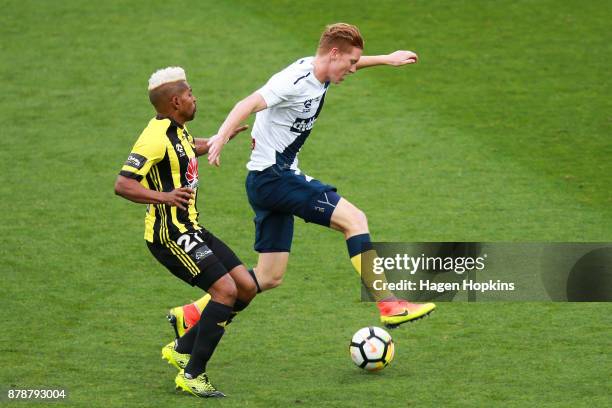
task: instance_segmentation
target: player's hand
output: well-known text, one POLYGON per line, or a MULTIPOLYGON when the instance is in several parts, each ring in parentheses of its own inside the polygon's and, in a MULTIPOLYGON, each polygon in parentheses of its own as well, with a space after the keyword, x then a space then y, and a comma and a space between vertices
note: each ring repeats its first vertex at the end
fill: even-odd
POLYGON ((182 187, 169 192, 165 193, 165 200, 164 204, 177 207, 182 210, 186 210, 191 200, 194 199, 194 190, 188 187, 182 187))
POLYGON ((220 155, 223 148, 226 142, 219 135, 215 135, 208 140, 208 161, 210 165, 220 166, 220 155))
MULTIPOLYGON (((224 145, 228 142, 225 141, 217 134, 208 139, 208 158, 209 164, 219 166, 220 164, 220 155, 224 145)), ((250 126, 246 125, 243 125, 233 130, 229 137, 228 141, 232 139, 241 132, 246 130, 250 126)))
POLYGON ((387 64, 394 66, 404 66, 402 65, 417 63, 418 61, 418 55, 411 51, 399 50, 387 55, 387 64))

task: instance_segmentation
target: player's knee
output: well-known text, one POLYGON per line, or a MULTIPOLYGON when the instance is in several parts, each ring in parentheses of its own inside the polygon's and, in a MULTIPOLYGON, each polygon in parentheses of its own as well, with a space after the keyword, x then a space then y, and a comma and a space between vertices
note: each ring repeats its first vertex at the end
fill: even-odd
POLYGON ((226 304, 233 304, 237 298, 238 290, 236 285, 234 281, 228 273, 214 283, 209 290, 209 292, 211 295, 212 299, 218 302, 226 304))
POLYGON ((239 294, 241 299, 246 299, 250 300, 254 298, 256 296, 257 292, 257 286, 253 280, 249 279, 244 281, 241 285, 239 289, 239 294))
POLYGON ((283 282, 283 278, 286 270, 286 257, 284 261, 260 263, 256 266, 256 273, 259 286, 261 289, 263 291, 277 287, 283 282))
POLYGON ((355 231, 364 232, 368 230, 368 222, 367 217, 364 212, 359 209, 355 208, 351 215, 350 220, 350 228, 355 231))
POLYGON ((226 283, 225 284, 224 293, 226 297, 230 300, 234 301, 237 297, 238 291, 237 287, 233 279, 228 275, 226 275, 228 278, 226 283))

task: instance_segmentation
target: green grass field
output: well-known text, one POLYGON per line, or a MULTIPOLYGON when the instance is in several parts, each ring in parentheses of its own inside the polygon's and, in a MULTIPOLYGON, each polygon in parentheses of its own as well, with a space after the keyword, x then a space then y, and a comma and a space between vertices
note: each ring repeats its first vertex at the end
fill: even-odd
MULTIPOLYGON (((70 391, 66 405, 95 407, 154 406, 284 407, 433 406, 597 407, 611 405, 611 305, 603 303, 443 303, 432 317, 392 332, 398 348, 393 366, 370 376, 352 365, 347 350, 349 338, 360 327, 378 323, 375 306, 359 302, 360 286, 348 260, 340 234, 297 221, 292 257, 283 286, 262 295, 231 325, 208 368, 212 379, 230 398, 205 402, 173 391, 174 370, 160 359, 160 348, 173 337, 164 317, 168 308, 199 297, 199 293, 172 276, 151 257, 142 240, 144 208, 114 196, 112 184, 134 141, 153 113, 146 94, 147 78, 157 67, 182 65, 198 98, 198 116, 189 129, 201 137, 214 133, 233 105, 295 59, 313 54, 322 28, 330 22, 346 21, 360 26, 369 55, 410 48, 420 54, 420 64, 400 69, 381 67, 360 72, 329 92, 325 108, 300 157, 302 170, 331 184, 368 214, 373 238, 379 241, 612 241, 612 109, 610 67, 612 59, 611 8, 610 1, 547 0, 355 2, 314 0, 304 4, 287 1, 97 1, 3 1, 0 19, 0 106, 4 146, 0 151, 0 259, 3 326, 0 330, 0 388, 64 387, 70 391)), ((254 264, 252 214, 243 189, 250 138, 242 137, 226 147, 220 169, 201 164, 200 222, 229 243, 248 265, 254 264)))

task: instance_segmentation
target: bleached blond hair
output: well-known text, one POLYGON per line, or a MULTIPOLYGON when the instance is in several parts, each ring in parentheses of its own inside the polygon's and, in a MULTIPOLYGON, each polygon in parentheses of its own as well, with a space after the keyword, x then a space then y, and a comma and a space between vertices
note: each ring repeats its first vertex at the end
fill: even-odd
POLYGON ((184 69, 181 67, 169 67, 160 69, 153 73, 149 79, 148 84, 148 90, 150 91, 162 85, 173 82, 180 81, 186 81, 186 75, 184 69))

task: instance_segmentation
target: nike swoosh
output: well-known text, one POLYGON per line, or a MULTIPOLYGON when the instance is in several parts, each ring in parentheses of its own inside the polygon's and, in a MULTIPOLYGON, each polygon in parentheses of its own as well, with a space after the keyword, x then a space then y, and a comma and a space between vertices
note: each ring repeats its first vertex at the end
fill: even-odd
POLYGON ((405 310, 405 311, 399 314, 390 315, 393 316, 405 316, 409 315, 409 312, 405 310))

